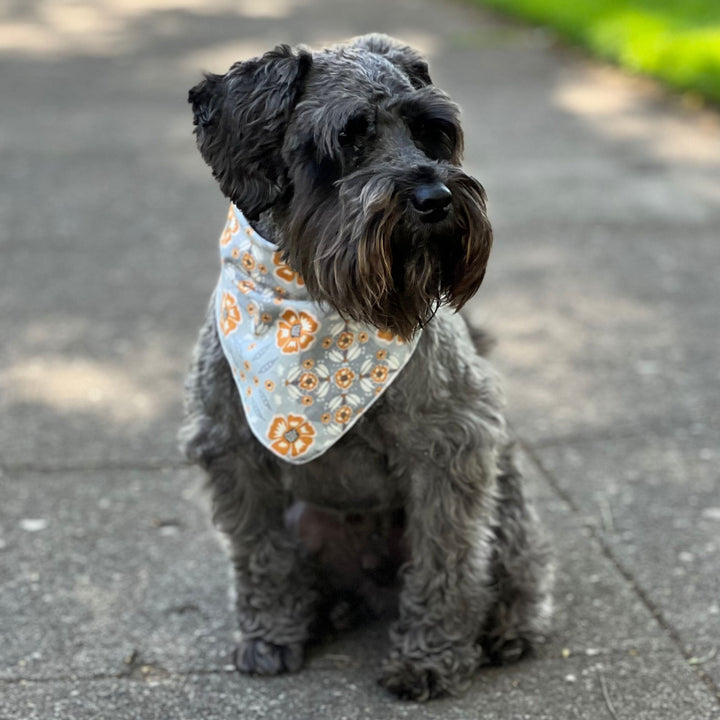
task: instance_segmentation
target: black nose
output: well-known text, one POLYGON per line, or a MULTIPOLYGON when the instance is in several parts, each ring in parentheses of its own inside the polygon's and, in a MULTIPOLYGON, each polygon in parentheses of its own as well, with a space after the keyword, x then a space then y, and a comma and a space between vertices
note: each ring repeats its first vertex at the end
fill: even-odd
POLYGON ((446 216, 449 207, 452 199, 452 194, 448 187, 439 181, 431 184, 426 184, 418 186, 411 197, 412 204, 426 222, 433 222, 441 219, 446 216))

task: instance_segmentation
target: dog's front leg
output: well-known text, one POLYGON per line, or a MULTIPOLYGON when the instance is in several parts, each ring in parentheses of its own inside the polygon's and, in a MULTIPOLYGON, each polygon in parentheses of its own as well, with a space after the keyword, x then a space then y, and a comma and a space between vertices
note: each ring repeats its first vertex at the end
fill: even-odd
POLYGON ((215 522, 229 539, 236 583, 238 619, 242 637, 235 656, 235 665, 243 672, 266 675, 298 670, 302 664, 304 643, 307 639, 315 607, 316 594, 299 546, 285 527, 284 514, 288 500, 277 473, 270 463, 256 462, 247 455, 229 454, 211 462, 208 468, 215 522))
POLYGON ((413 459, 407 471, 410 480, 407 503, 407 533, 412 559, 404 570, 404 583, 400 598, 399 619, 391 632, 392 650, 383 668, 380 684, 401 697, 420 701, 463 691, 480 661, 479 635, 492 600, 489 581, 491 550, 488 520, 493 509, 493 490, 496 472, 496 455, 490 434, 481 430, 464 446, 451 447, 446 438, 439 443, 433 443, 430 434, 440 435, 440 429, 416 432, 415 440, 426 448, 435 447, 435 451, 413 459))

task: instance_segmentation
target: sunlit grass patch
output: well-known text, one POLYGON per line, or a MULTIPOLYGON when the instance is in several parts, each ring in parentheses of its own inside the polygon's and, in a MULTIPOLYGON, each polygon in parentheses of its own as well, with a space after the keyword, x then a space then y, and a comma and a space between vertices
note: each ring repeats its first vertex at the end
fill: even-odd
POLYGON ((554 28, 565 38, 587 47, 600 56, 614 61, 631 70, 655 76, 682 90, 694 90, 720 103, 720 0, 476 0, 481 3, 554 28))

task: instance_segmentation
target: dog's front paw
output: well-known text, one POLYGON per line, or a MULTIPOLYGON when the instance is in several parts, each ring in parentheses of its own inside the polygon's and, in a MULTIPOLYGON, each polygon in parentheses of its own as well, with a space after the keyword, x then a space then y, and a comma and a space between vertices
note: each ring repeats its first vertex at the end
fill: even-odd
POLYGON ((532 645, 530 639, 523 637, 511 637, 507 638, 498 638, 493 642, 484 644, 487 661, 493 665, 504 665, 516 662, 532 652, 532 645))
POLYGON ((402 699, 424 702, 431 699, 448 695, 455 695, 464 692, 470 684, 470 680, 479 663, 479 652, 477 648, 455 648, 410 659, 395 652, 383 665, 383 669, 379 681, 382 686, 402 699))
POLYGON ((384 664, 382 674, 379 680, 380 685, 397 696, 401 699, 422 702, 448 693, 443 689, 437 669, 429 667, 422 667, 407 661, 388 661, 384 664))
POLYGON ((301 643, 292 643, 288 645, 279 645, 260 639, 246 639, 241 641, 235 651, 233 660, 236 668, 241 672, 249 674, 262 675, 266 676, 298 671, 302 665, 303 659, 303 647, 301 643))

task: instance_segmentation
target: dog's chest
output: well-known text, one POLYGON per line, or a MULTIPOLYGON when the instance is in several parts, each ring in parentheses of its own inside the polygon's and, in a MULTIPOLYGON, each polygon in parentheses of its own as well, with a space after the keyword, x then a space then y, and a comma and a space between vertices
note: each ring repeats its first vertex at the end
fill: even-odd
POLYGON ((393 478, 389 471, 384 438, 379 427, 369 418, 362 421, 325 454, 310 463, 294 466, 282 462, 283 481, 286 488, 294 497, 319 507, 343 511, 362 511, 383 510, 401 505, 404 492, 401 482, 393 478))

